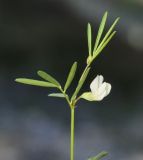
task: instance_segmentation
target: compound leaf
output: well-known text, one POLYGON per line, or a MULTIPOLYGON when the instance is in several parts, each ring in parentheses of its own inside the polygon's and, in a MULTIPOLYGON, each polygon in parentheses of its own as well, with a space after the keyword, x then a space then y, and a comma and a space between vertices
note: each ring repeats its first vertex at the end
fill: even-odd
POLYGON ((100 48, 98 48, 94 55, 94 58, 104 49, 113 37, 116 33, 116 31, 114 31, 107 39, 100 48))
POLYGON ((101 42, 99 46, 99 48, 102 46, 109 37, 111 33, 115 27, 118 22, 120 18, 119 16, 114 22, 111 27, 110 27, 108 31, 101 42))

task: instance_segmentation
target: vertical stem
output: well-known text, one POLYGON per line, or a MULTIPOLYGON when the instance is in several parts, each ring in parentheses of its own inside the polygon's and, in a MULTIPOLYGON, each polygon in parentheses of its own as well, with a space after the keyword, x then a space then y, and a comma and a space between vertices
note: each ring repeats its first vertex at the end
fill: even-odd
POLYGON ((75 116, 74 111, 75 110, 73 106, 71 109, 71 136, 70 149, 70 160, 74 160, 74 120, 75 116))

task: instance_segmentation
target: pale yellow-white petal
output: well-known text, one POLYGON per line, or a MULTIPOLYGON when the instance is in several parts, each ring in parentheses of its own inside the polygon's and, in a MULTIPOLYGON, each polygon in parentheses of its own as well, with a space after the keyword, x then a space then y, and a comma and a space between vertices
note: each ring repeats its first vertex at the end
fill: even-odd
POLYGON ((95 79, 91 82, 90 86, 91 92, 86 92, 86 93, 82 95, 82 99, 83 98, 90 101, 100 101, 110 93, 111 89, 111 84, 105 82, 103 83, 104 78, 103 77, 102 75, 97 75, 95 79))
POLYGON ((104 82, 98 90, 94 95, 95 99, 98 101, 100 101, 110 93, 111 89, 111 84, 104 82))
POLYGON ((95 96, 96 101, 99 101, 104 100, 102 99, 106 96, 106 92, 105 90, 102 94, 98 95, 95 96))
POLYGON ((100 86, 102 85, 103 81, 103 76, 101 75, 97 75, 95 79, 91 82, 90 87, 92 93, 95 94, 100 86))
POLYGON ((102 84, 104 79, 102 75, 100 75, 99 78, 99 88, 102 84))
POLYGON ((110 92, 112 87, 110 83, 106 83, 106 89, 105 87, 106 91, 106 97, 110 92))
POLYGON ((106 82, 102 83, 102 84, 98 89, 98 95, 99 95, 106 91, 106 82))

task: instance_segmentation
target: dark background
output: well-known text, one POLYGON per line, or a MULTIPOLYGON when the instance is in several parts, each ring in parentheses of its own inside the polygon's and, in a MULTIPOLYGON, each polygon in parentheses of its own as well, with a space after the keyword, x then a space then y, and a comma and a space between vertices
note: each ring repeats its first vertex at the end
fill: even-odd
POLYGON ((26 77, 38 79, 36 73, 39 69, 44 70, 58 79, 63 85, 70 67, 74 61, 78 61, 78 72, 72 87, 70 89, 71 92, 76 87, 76 83, 85 65, 86 59, 88 52, 87 46, 86 29, 87 23, 90 22, 94 31, 94 38, 95 38, 102 15, 108 9, 109 15, 106 31, 116 17, 120 16, 121 20, 116 28, 117 34, 100 56, 96 60, 83 90, 87 91, 91 82, 98 73, 104 75, 106 81, 111 83, 113 88, 111 94, 101 102, 95 102, 91 103, 82 100, 76 110, 76 141, 75 145, 76 153, 75 158, 78 160, 85 160, 90 156, 92 156, 105 149, 111 153, 107 159, 126 160, 143 160, 143 56, 143 0, 105 0, 34 0, 16 1, 0 0, 0 160, 65 160, 69 159, 69 140, 70 118, 70 111, 64 100, 46 97, 54 90, 23 85, 14 83, 14 79, 18 77, 26 77))

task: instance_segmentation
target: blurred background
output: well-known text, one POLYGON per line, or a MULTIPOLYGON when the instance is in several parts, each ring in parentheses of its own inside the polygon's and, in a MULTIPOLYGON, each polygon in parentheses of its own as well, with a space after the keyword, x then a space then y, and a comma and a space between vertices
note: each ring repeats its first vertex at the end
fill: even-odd
POLYGON ((76 109, 76 129, 75 156, 76 160, 85 160, 103 150, 107 150, 111 153, 107 159, 126 160, 143 160, 143 61, 143 0, 82 0, 33 0, 17 1, 0 0, 0 160, 65 160, 69 159, 70 110, 65 101, 60 99, 50 98, 46 95, 54 91, 50 89, 28 86, 14 83, 14 79, 18 77, 23 77, 39 79, 36 73, 38 69, 44 70, 58 79, 64 85, 67 74, 71 66, 75 60, 79 62, 77 75, 73 84, 69 92, 71 93, 76 86, 76 83, 85 65, 86 58, 88 53, 86 31, 87 23, 90 22, 94 31, 94 39, 98 30, 99 23, 104 12, 108 10, 109 14, 106 31, 117 16, 122 17, 116 28, 117 34, 100 56, 96 60, 92 67, 92 70, 87 80, 83 89, 85 91, 89 90, 89 85, 96 75, 100 74, 104 75, 106 81, 111 83, 113 88, 111 94, 101 102, 92 103, 82 100, 76 109))

